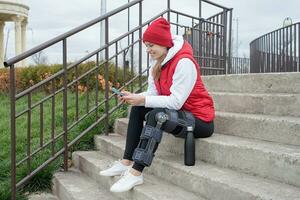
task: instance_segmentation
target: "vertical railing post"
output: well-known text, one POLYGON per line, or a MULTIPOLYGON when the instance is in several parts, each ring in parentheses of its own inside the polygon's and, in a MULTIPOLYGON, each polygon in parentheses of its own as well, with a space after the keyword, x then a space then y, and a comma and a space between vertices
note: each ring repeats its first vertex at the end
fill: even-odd
POLYGON ((300 72, 300 23, 298 23, 298 65, 297 72, 300 72))
MULTIPOLYGON (((198 38, 199 42, 198 43, 198 50, 197 57, 198 55, 197 61, 200 66, 200 70, 202 67, 202 22, 201 17, 202 19, 202 0, 199 0, 199 21, 198 28, 199 26, 198 34, 199 32, 198 38)), ((177 25, 178 23, 178 18, 177 19, 177 25)), ((178 17, 178 15, 176 16, 178 17)))
POLYGON ((296 57, 297 53, 296 55, 297 49, 297 42, 296 44, 297 40, 297 34, 296 27, 297 29, 297 24, 295 24, 294 26, 293 24, 294 30, 293 36, 294 44, 294 55, 292 56, 293 60, 292 58, 293 62, 292 60, 293 64, 292 62, 293 70, 293 72, 297 71, 297 58, 296 60, 297 56, 296 57))
POLYGON ((229 39, 228 48, 228 61, 229 73, 231 73, 231 66, 232 68, 231 64, 232 66, 231 59, 232 58, 231 51, 232 53, 231 49, 231 45, 232 29, 232 8, 229 12, 230 15, 229 20, 229 32, 228 39, 229 37, 228 41, 229 39))
POLYGON ((96 92, 95 103, 96 111, 95 109, 96 120, 100 119, 99 118, 98 113, 98 103, 99 87, 99 81, 98 77, 100 73, 99 58, 99 53, 97 53, 96 56, 96 64, 97 68, 96 73, 96 92))
POLYGON ((167 0, 167 10, 168 8, 167 17, 168 21, 170 21, 170 0, 167 0))
POLYGON ((16 200, 16 128, 15 107, 16 103, 15 94, 16 93, 15 88, 15 72, 14 65, 13 65, 11 66, 10 67, 10 92, 11 108, 10 106, 11 112, 10 114, 11 118, 11 198, 12 200, 16 200))
POLYGON ((292 72, 293 70, 293 65, 292 61, 293 63, 292 54, 292 50, 293 52, 292 48, 293 44, 292 46, 292 40, 293 42, 292 37, 293 39, 292 32, 293 28, 292 24, 289 28, 289 34, 290 38, 289 36, 290 41, 289 56, 288 63, 289 69, 288 67, 289 72, 292 72))
MULTIPOLYGON (((130 7, 128 7, 128 11, 127 16, 128 14, 127 23, 128 23, 127 26, 128 24, 127 30, 129 33, 130 29, 130 7)), ((130 36, 129 34, 127 38, 128 43, 127 43, 129 47, 130 43, 130 36)), ((131 0, 128 0, 128 4, 130 1, 131 0)))
POLYGON ((68 123, 67 118, 67 41, 65 38, 63 41, 63 72, 64 70, 63 77, 63 89, 64 87, 63 94, 63 121, 64 139, 64 171, 67 171, 68 169, 68 139, 67 134, 68 136, 67 123, 68 123))
MULTIPOLYGON (((130 59, 131 63, 130 72, 132 73, 130 73, 133 78, 134 76, 134 60, 133 62, 134 58, 134 44, 133 46, 134 42, 134 34, 131 34, 131 45, 132 45, 129 49, 128 47, 128 51, 131 47, 130 55, 130 59)), ((134 84, 133 83, 129 85, 131 86, 130 88, 130 92, 133 92, 134 88, 134 84)))
POLYGON ((199 18, 203 17, 202 16, 202 0, 199 0, 199 18))
POLYGON ((126 80, 126 72, 127 68, 126 59, 126 51, 123 51, 123 71, 122 80, 124 84, 126 80))
POLYGON ((199 60, 200 70, 202 66, 203 68, 202 64, 203 66, 203 50, 202 52, 203 48, 203 29, 202 31, 203 26, 203 22, 202 18, 200 18, 199 23, 199 60))
POLYGON ((109 55, 109 49, 108 45, 109 41, 109 25, 108 18, 109 17, 105 18, 105 54, 105 115, 106 113, 105 122, 105 135, 108 135, 109 129, 109 93, 108 95, 109 88, 109 84, 108 80, 109 76, 109 61, 108 63, 109 55))
POLYGON ((139 4, 139 27, 140 25, 139 32, 139 90, 141 93, 142 87, 142 0, 139 4))
POLYGON ((177 12, 176 14, 176 34, 177 36, 179 31, 178 27, 179 21, 179 16, 177 12))
POLYGON ((27 126, 28 124, 27 129, 27 154, 28 158, 27 163, 27 173, 30 174, 31 170, 31 158, 32 160, 31 155, 31 117, 32 109, 31 111, 32 107, 31 105, 32 99, 32 94, 30 91, 28 94, 28 100, 27 104, 28 108, 27 119, 27 126))
POLYGON ((54 140, 55 136, 55 88, 56 90, 55 85, 55 79, 53 79, 52 82, 52 93, 53 95, 51 99, 52 99, 51 117, 51 141, 52 145, 51 146, 51 155, 54 156, 55 152, 55 138, 54 140))
POLYGON ((225 9, 223 11, 223 20, 222 24, 224 25, 224 29, 223 27, 224 32, 223 32, 224 34, 223 47, 222 51, 223 49, 223 57, 225 70, 225 74, 228 74, 229 73, 228 68, 227 57, 226 53, 227 55, 227 50, 226 52, 227 48, 227 21, 228 21, 227 17, 227 13, 225 9))
MULTIPOLYGON (((115 71, 114 78, 115 76, 114 81, 114 85, 118 87, 120 87, 120 85, 118 79, 118 72, 119 74, 118 69, 118 50, 119 52, 118 47, 118 42, 116 42, 115 45, 115 52, 116 52, 115 56, 116 54, 115 59, 115 71)), ((118 99, 116 95, 115 98, 115 104, 118 105, 118 99)))

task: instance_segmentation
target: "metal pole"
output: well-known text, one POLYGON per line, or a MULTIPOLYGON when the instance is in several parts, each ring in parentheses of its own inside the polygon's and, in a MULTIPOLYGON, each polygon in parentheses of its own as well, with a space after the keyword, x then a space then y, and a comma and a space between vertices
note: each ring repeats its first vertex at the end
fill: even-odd
POLYGON ((170 0, 168 0, 167 3, 167 7, 168 11, 167 16, 168 21, 170 21, 170 0))
POLYGON ((142 0, 139 4, 139 27, 140 25, 139 34, 139 40, 140 38, 139 43, 139 91, 143 90, 142 89, 142 0))
POLYGON ((15 91, 15 70, 13 65, 11 66, 10 67, 10 89, 11 111, 10 116, 11 114, 11 199, 14 200, 16 199, 16 130, 15 111, 15 91))
MULTIPOLYGON (((232 39, 231 41, 232 33, 232 9, 228 12, 230 12, 229 21, 229 34, 228 39, 229 37, 228 41, 229 39, 228 50, 228 65, 230 69, 229 71, 231 74, 231 70, 230 72, 232 65, 231 67, 232 63, 231 64, 232 54, 231 48, 232 44, 231 43, 232 39)), ((237 43, 238 43, 238 35, 237 37, 237 43)), ((237 44, 237 48, 238 48, 238 44, 237 44)), ((238 53, 237 56, 238 58, 238 53)))
MULTIPOLYGON (((130 7, 128 7, 128 33, 130 30, 130 7)), ((128 38, 128 46, 129 44, 129 36, 128 38)), ((130 0, 128 0, 128 3, 130 3, 130 0)))
MULTIPOLYGON (((103 45, 104 47, 105 41, 105 22, 102 20, 100 23, 100 49, 103 45)), ((106 0, 101 0, 101 3, 100 16, 104 15, 106 12, 106 0)), ((101 52, 100 53, 100 60, 103 60, 104 59, 104 55, 103 51, 101 52)))
POLYGON ((298 22, 298 65, 297 72, 300 72, 300 25, 298 22))
POLYGON ((225 68, 225 73, 227 74, 229 73, 228 66, 229 68, 228 64, 229 64, 227 61, 227 38, 228 40, 227 35, 227 28, 228 30, 227 23, 227 10, 224 9, 223 12, 223 20, 222 24, 224 25, 224 34, 223 49, 223 56, 225 68))
POLYGON ((68 133, 67 122, 68 124, 67 117, 67 42, 65 38, 63 41, 63 68, 64 72, 63 79, 63 89, 64 87, 63 94, 63 120, 64 138, 64 171, 67 171, 68 169, 68 136, 67 138, 68 133))
MULTIPOLYGON (((127 18, 128 22, 127 20, 128 25, 128 29, 127 29, 129 33, 130 29, 130 7, 128 7, 128 20, 127 18)), ((128 46, 130 45, 130 36, 128 33, 127 41, 129 42, 127 42, 128 46)), ((129 47, 128 49, 125 54, 126 57, 128 50, 129 52, 129 47)), ((131 0, 128 0, 128 4, 130 1, 131 0)), ((128 61, 126 59, 125 57, 125 61, 128 61)), ((133 63, 132 59, 131 62, 133 63)), ((131 51, 133 51, 132 48, 131 51)), ((120 43, 121 45, 121 40, 120 43)), ((125 74, 125 71, 124 72, 125 74)))
POLYGON ((202 0, 199 0, 199 18, 201 18, 202 14, 202 0))
MULTIPOLYGON (((105 115, 106 113, 105 122, 105 135, 108 135, 109 131, 109 93, 108 95, 109 87, 108 83, 109 73, 109 61, 108 63, 109 55, 109 50, 107 46, 105 49, 105 115)), ((108 44, 109 42, 109 25, 108 16, 105 20, 105 44, 108 44)))

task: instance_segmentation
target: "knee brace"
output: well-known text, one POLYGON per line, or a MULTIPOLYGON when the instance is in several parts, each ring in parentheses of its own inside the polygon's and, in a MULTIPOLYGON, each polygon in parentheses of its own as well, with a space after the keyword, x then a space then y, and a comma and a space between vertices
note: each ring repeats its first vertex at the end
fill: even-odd
POLYGON ((189 112, 180 110, 180 111, 173 110, 169 109, 165 109, 166 113, 168 116, 168 120, 165 124, 164 127, 164 131, 171 133, 175 131, 176 129, 176 134, 174 134, 175 137, 186 138, 187 134, 187 132, 193 132, 195 125, 195 119, 193 115, 189 112))
MULTIPOLYGON (((154 127, 149 125, 145 125, 142 131, 139 144, 135 150, 132 158, 136 162, 145 166, 150 166, 155 155, 154 154, 155 147, 161 142, 162 134, 163 130, 161 128, 164 124, 164 131, 170 133, 177 129, 175 137, 179 137, 189 139, 189 141, 193 140, 193 132, 195 125, 195 121, 194 117, 191 113, 184 111, 180 111, 165 109, 165 112, 160 112, 155 115, 155 119, 157 123, 156 127, 154 127), (180 113, 180 118, 179 116, 180 113)), ((192 152, 184 155, 193 154, 194 150, 188 150, 192 152)), ((188 146, 189 148, 190 146, 185 145, 185 153, 188 146)), ((147 120, 147 114, 146 117, 147 120)))
POLYGON ((162 133, 161 126, 167 121, 168 117, 165 113, 161 112, 160 112, 156 114, 155 118, 157 122, 157 123, 156 127, 151 126, 149 125, 145 125, 143 129, 140 137, 140 141, 137 148, 135 150, 132 159, 137 163, 141 164, 145 166, 150 166, 152 162, 154 155, 154 149, 160 142, 162 137, 162 133), (146 146, 144 148, 143 146, 146 142, 146 146))
POLYGON ((165 124, 164 129, 166 132, 170 132, 174 134, 175 137, 185 138, 184 153, 184 161, 185 165, 190 166, 194 165, 195 163, 195 145, 194 136, 193 132, 195 127, 195 119, 191 112, 183 111, 177 111, 165 109, 168 114, 168 120, 165 124))

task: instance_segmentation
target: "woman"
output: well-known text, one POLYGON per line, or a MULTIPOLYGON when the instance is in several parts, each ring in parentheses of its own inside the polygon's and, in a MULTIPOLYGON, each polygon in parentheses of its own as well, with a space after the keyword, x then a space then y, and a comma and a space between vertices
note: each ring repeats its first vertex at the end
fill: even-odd
MULTIPOLYGON (((100 174, 104 176, 111 176, 122 175, 120 179, 109 189, 113 192, 124 192, 130 190, 135 186, 143 183, 143 177, 142 172, 145 166, 139 163, 133 161, 132 156, 140 141, 140 137, 143 127, 143 122, 147 113, 146 125, 155 126, 157 123, 155 117, 157 113, 166 111, 164 109, 172 109, 177 110, 178 114, 183 110, 191 112, 195 118, 195 127, 193 132, 195 138, 203 138, 211 136, 214 130, 213 120, 215 115, 214 112, 213 100, 209 95, 202 82, 200 75, 199 65, 193 57, 193 52, 191 46, 184 40, 182 36, 171 36, 169 21, 161 17, 150 24, 143 35, 143 41, 147 49, 147 52, 155 62, 151 67, 148 79, 148 87, 147 91, 139 94, 134 94, 123 90, 124 96, 118 98, 133 106, 130 113, 126 144, 124 155, 122 160, 116 161, 111 168, 101 171, 100 174)), ((154 152, 158 148, 156 144, 154 152)))

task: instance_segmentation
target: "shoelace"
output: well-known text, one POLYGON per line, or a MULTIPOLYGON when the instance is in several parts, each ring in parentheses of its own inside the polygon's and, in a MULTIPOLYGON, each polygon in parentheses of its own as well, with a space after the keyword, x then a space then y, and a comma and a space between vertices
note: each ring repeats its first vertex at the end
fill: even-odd
POLYGON ((113 165, 120 163, 121 160, 120 159, 116 161, 115 160, 113 165))
POLYGON ((122 172, 121 176, 120 174, 120 179, 128 174, 130 169, 125 170, 127 171, 122 172))
POLYGON ((121 159, 120 159, 116 161, 113 162, 115 163, 113 163, 108 167, 112 167, 119 163, 121 163, 121 159))

